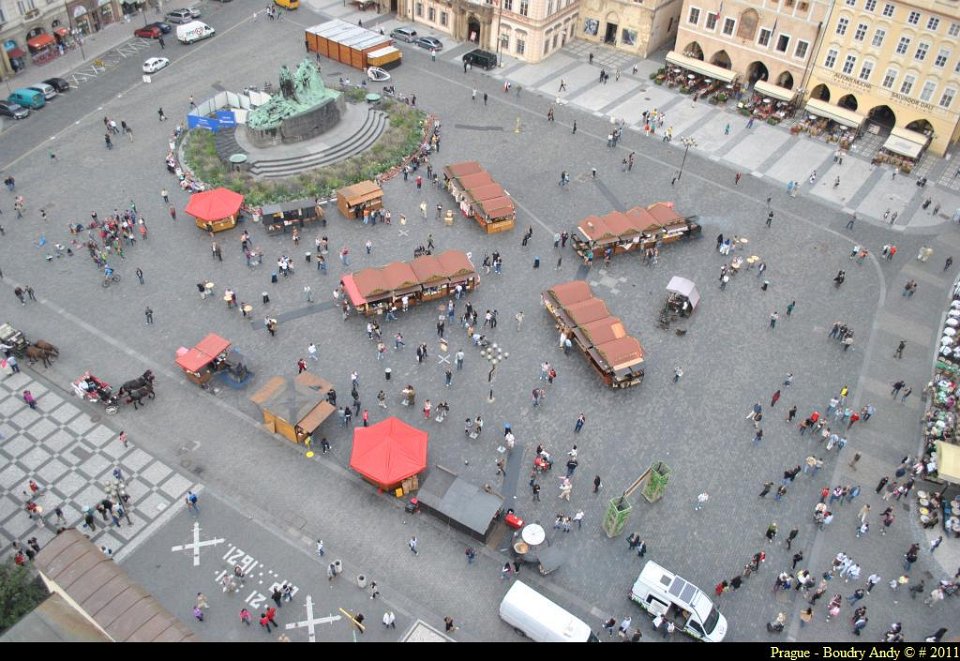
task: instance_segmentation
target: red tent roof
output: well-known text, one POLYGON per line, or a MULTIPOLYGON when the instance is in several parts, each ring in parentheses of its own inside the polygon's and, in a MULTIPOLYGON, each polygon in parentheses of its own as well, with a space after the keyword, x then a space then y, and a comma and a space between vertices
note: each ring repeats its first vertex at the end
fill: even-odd
POLYGON ((218 220, 232 216, 238 212, 245 198, 240 194, 224 188, 218 188, 213 190, 197 193, 192 196, 185 209, 187 213, 201 220, 211 221, 218 220))
POLYGON ((197 372, 230 347, 231 342, 215 334, 210 333, 194 347, 185 351, 179 351, 175 362, 183 369, 192 372, 197 372))
POLYGON ((425 469, 427 460, 428 434, 403 422, 394 416, 369 427, 357 427, 354 431, 354 442, 349 465, 360 474, 385 488, 393 486, 425 469))

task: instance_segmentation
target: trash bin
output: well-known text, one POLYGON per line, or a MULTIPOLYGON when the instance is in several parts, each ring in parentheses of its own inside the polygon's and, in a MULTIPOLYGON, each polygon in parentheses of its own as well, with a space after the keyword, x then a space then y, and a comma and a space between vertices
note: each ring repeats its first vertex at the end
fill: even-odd
POLYGON ((342 562, 339 558, 333 562, 333 567, 335 574, 339 574, 343 572, 342 566, 342 562))
POLYGON ((309 264, 311 261, 312 253, 308 251, 309 252, 305 252, 305 262, 309 264))
POLYGON ((270 301, 269 297, 268 292, 262 292, 262 302, 265 304, 269 303, 270 301))
POLYGON ((358 588, 363 589, 367 586, 367 579, 365 575, 361 574, 356 577, 356 581, 358 588))
POLYGON ((535 257, 534 261, 533 266, 534 269, 538 269, 540 266, 540 259, 539 257, 535 257))
POLYGON ((272 272, 271 277, 271 283, 276 284, 278 281, 278 275, 276 272, 272 272))
POLYGON ((385 380, 390 382, 391 378, 392 372, 391 368, 387 367, 389 368, 385 368, 384 372, 385 380))

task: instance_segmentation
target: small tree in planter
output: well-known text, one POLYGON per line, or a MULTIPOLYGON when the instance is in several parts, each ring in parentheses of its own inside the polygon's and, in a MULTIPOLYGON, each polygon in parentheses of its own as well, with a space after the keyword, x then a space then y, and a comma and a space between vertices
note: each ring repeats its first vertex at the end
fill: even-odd
POLYGON ((643 497, 649 502, 655 502, 662 498, 669 479, 671 471, 670 467, 661 461, 650 467, 646 472, 642 492, 643 497))

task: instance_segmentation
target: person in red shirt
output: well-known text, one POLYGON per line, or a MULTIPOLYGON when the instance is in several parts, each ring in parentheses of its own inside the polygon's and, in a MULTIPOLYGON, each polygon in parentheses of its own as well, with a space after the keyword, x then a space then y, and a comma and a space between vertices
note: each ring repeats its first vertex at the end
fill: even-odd
POLYGON ((301 358, 297 360, 298 375, 307 370, 307 366, 305 360, 301 358))
POLYGON ((848 430, 857 422, 860 420, 860 416, 857 412, 853 412, 850 418, 848 425, 848 430))

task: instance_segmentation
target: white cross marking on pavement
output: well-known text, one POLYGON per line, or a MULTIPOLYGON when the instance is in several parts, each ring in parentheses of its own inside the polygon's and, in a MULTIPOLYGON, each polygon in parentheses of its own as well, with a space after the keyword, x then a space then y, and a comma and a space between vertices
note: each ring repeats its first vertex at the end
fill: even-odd
POLYGON ((401 229, 399 231, 399 236, 407 236, 409 235, 409 231, 401 229))
POLYGON ((307 619, 302 621, 285 624, 285 629, 290 630, 296 628, 307 628, 308 634, 309 642, 316 642, 315 629, 315 625, 322 624, 332 623, 341 619, 339 615, 332 615, 325 617, 314 618, 312 597, 307 595, 305 601, 306 615, 307 619))
POLYGON ((438 356, 439 361, 438 364, 450 364, 450 362, 449 358, 450 358, 449 354, 445 356, 441 355, 438 356))
POLYGON ((200 548, 206 546, 213 546, 225 541, 225 538, 217 538, 208 540, 200 541, 200 529, 199 522, 194 522, 193 527, 193 544, 177 545, 170 548, 172 552, 193 549, 193 566, 199 566, 200 562, 200 548))

